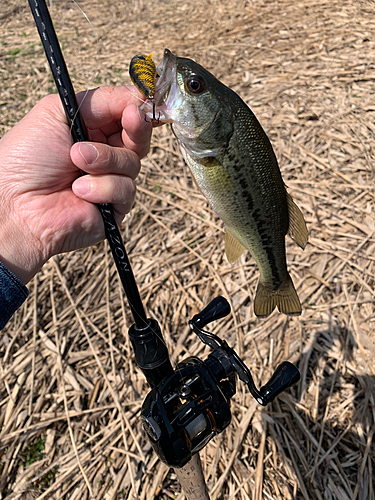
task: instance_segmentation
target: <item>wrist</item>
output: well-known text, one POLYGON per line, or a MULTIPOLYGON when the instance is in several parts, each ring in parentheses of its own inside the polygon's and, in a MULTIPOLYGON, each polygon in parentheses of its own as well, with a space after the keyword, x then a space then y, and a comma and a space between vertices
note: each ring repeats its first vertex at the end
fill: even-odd
POLYGON ((21 237, 21 234, 13 228, 7 228, 3 226, 0 232, 0 261, 25 285, 32 279, 48 259, 39 254, 35 249, 34 246, 27 238, 23 232, 21 237))

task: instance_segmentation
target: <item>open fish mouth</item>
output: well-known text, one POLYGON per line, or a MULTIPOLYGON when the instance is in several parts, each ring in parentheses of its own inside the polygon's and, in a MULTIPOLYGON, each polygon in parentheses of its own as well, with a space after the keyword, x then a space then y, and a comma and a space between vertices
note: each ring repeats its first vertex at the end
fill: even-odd
POLYGON ((173 122, 171 115, 173 109, 176 105, 176 101, 180 92, 177 84, 176 77, 177 67, 176 58, 169 49, 165 49, 163 59, 156 69, 156 76, 155 93, 152 104, 150 101, 146 101, 142 108, 146 112, 146 116, 151 119, 153 118, 153 105, 155 105, 155 113, 157 119, 164 123, 173 122))
POLYGON ((155 99, 156 105, 157 107, 162 106, 167 99, 173 82, 176 78, 176 57, 171 53, 169 49, 165 49, 164 54, 163 60, 156 69, 155 99))

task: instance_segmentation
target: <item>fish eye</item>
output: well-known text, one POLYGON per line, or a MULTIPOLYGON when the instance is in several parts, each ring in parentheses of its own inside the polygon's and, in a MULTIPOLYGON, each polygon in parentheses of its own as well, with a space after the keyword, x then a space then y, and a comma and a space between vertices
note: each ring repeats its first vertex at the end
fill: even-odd
POLYGON ((187 83, 187 88, 191 93, 196 94, 201 93, 205 88, 205 82, 203 78, 201 76, 197 75, 192 75, 188 78, 187 83))

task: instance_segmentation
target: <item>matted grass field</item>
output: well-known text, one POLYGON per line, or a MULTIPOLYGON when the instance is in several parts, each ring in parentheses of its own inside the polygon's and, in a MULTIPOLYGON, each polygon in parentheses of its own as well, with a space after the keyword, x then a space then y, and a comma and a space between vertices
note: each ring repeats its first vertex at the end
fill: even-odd
MULTIPOLYGON (((76 91, 101 85, 131 84, 127 70, 132 55, 153 52, 156 62, 162 58, 164 47, 200 63, 240 95, 254 111, 272 141, 285 182, 308 222, 309 242, 304 252, 287 238, 288 265, 303 306, 301 317, 288 318, 275 312, 265 320, 257 319, 251 310, 259 271, 248 252, 233 266, 224 257, 223 226, 194 184, 168 126, 155 130, 150 153, 143 162, 136 203, 122 225, 124 239, 148 314, 160 322, 174 364, 190 355, 206 356, 208 352, 188 328, 187 321, 219 293, 231 301, 232 315, 212 326, 244 359, 258 383, 264 382, 282 359, 296 363, 302 373, 301 382, 263 410, 241 385, 232 403, 233 417, 230 427, 200 454, 212 499, 271 500, 374 500, 375 360, 375 264, 374 173, 375 97, 375 2, 358 0, 228 0, 144 1, 82 0, 79 4, 92 24, 71 1, 52 0, 50 10, 76 91)), ((123 499, 140 500, 184 498, 173 472, 163 465, 152 451, 141 428, 139 413, 147 388, 142 374, 135 366, 127 332, 132 320, 106 243, 95 247, 56 257, 46 264, 29 286, 30 296, 0 335, 0 498, 5 499, 123 499)), ((4 134, 43 96, 56 90, 26 0, 2 0, 0 12, 0 134, 4 134)))

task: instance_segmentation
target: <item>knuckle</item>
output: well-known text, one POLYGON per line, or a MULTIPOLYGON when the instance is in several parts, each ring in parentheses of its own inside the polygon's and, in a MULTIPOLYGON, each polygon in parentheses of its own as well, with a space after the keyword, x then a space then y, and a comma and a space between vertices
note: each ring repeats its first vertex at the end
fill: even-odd
POLYGON ((57 94, 50 94, 41 98, 39 102, 38 101, 37 106, 47 107, 47 108, 51 106, 49 105, 55 105, 58 101, 59 103, 59 98, 57 94))
POLYGON ((51 111, 53 111, 52 115, 54 116, 58 110, 63 113, 62 105, 59 96, 56 94, 50 94, 41 98, 39 102, 35 105, 34 109, 40 114, 41 118, 49 118, 50 120, 51 115, 51 111))

